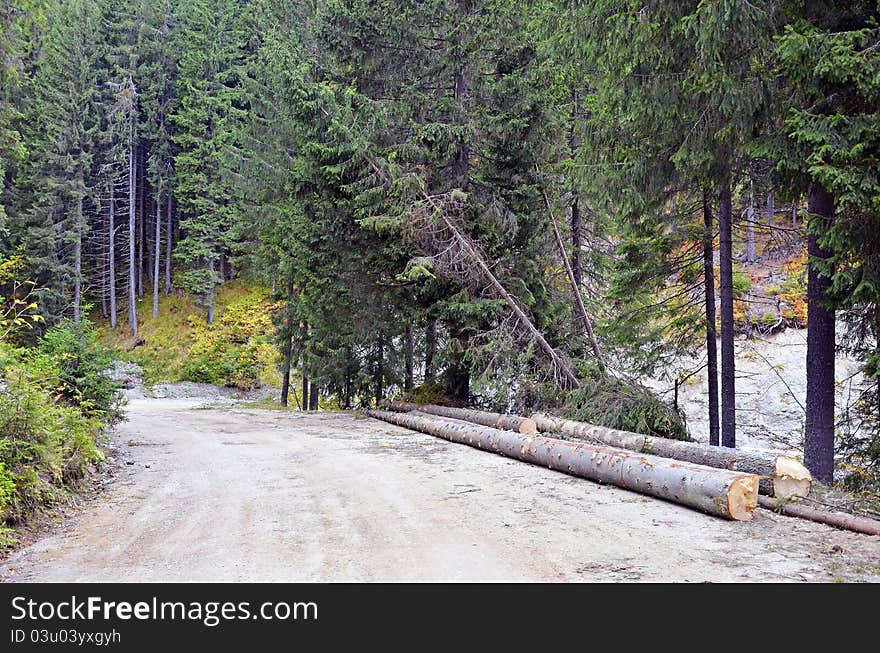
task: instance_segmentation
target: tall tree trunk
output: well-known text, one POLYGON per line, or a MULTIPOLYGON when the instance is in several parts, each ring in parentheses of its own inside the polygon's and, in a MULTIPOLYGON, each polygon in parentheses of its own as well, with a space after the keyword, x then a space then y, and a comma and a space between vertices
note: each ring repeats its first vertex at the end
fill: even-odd
POLYGON ((160 201, 162 185, 160 180, 157 190, 155 201, 155 233, 153 253, 153 319, 158 318, 160 263, 161 237, 161 201, 160 201))
MULTIPOLYGON (((146 283, 152 283, 156 280, 154 276, 156 253, 155 241, 156 229, 156 221, 149 219, 149 216, 161 215, 159 207, 161 205, 157 197, 150 196, 147 200, 145 218, 145 222, 144 247, 146 255, 146 271, 145 275, 147 279, 146 283)), ((156 189, 157 196, 160 191, 156 189)))
POLYGON ((384 335, 380 332, 378 336, 377 345, 377 364, 374 379, 376 386, 376 391, 375 398, 377 407, 384 395, 384 350, 385 346, 384 339, 384 335))
POLYGON ((293 335, 291 325, 287 324, 283 345, 283 360, 282 375, 281 398, 281 405, 287 408, 288 402, 293 345, 293 335))
POLYGON ((754 202, 753 181, 750 179, 749 195, 747 211, 747 235, 746 254, 745 258, 747 263, 753 264, 756 260, 755 225, 755 217, 756 215, 754 202))
POLYGON ((570 206, 571 217, 570 221, 571 225, 572 251, 571 260, 572 270, 576 284, 579 289, 583 286, 582 240, 581 242, 582 218, 578 197, 576 195, 570 206))
POLYGON ((319 407, 319 402, 320 394, 313 381, 311 384, 309 398, 309 410, 313 411, 317 411, 319 407))
POLYGON ((301 378, 302 390, 302 409, 306 411, 309 410, 309 379, 304 371, 301 378))
POLYGON ((770 190, 767 195, 767 226, 772 227, 774 223, 775 207, 775 196, 773 190, 770 190))
POLYGON ((720 262, 719 273, 721 308, 721 445, 727 447, 736 446, 734 333, 732 251, 732 201, 728 176, 721 184, 719 190, 719 220, 720 242, 719 246, 720 262))
MULTIPOLYGON (((467 107, 470 91, 470 78, 471 74, 466 61, 460 61, 453 84, 453 90, 457 113, 457 124, 463 128, 467 120, 467 107)), ((468 144, 460 140, 454 156, 453 166, 454 184, 463 190, 467 190, 469 185, 470 167, 470 152, 468 144)), ((463 19, 470 13, 471 5, 471 0, 459 0, 459 14, 463 19)), ((459 51, 459 56, 466 57, 463 46, 459 51)))
POLYGON ((101 262, 101 266, 103 269, 101 276, 101 303, 102 317, 106 319, 108 316, 108 303, 107 299, 108 291, 108 278, 107 269, 103 265, 103 256, 100 257, 101 262))
POLYGON ((82 289, 82 245, 84 229, 84 217, 83 213, 84 191, 84 182, 82 174, 80 172, 77 182, 76 236, 74 246, 74 301, 73 312, 74 322, 79 323, 81 319, 82 289))
POLYGON ((470 374, 465 360, 464 353, 467 346, 467 335, 456 329, 452 331, 451 336, 454 342, 448 353, 449 364, 444 374, 444 384, 447 390, 452 397, 463 404, 468 404, 470 397, 470 374))
POLYGON ((804 463, 816 478, 827 485, 833 483, 834 459, 835 309, 828 304, 831 279, 820 268, 819 262, 829 259, 830 253, 819 245, 820 234, 826 231, 833 221, 835 211, 834 198, 822 184, 813 181, 810 188, 808 203, 809 234, 808 239, 808 316, 806 365, 807 373, 806 403, 805 446, 804 463))
POLYGON ((210 280, 210 284, 205 298, 207 311, 207 324, 213 324, 215 315, 214 314, 214 261, 211 259, 209 266, 210 280))
POLYGON ((115 328, 117 324, 117 307, 116 284, 115 239, 115 201, 114 182, 111 180, 110 187, 109 218, 109 265, 110 319, 111 327, 115 328))
POLYGON ((136 146, 135 151, 138 163, 139 175, 139 190, 137 215, 138 233, 137 275, 137 294, 141 299, 144 295, 144 247, 145 225, 144 205, 145 187, 145 167, 142 158, 143 153, 140 147, 136 146))
POLYGON ((410 390, 414 387, 413 340, 412 324, 408 324, 405 331, 404 348, 405 367, 404 390, 410 390))
POLYGON ((436 319, 430 319, 426 327, 425 338, 425 359, 424 384, 433 383, 435 374, 434 364, 434 360, 436 349, 437 323, 436 319))
POLYGON ((136 167, 134 141, 134 115, 129 117, 129 221, 129 291, 128 295, 129 307, 129 326, 134 336, 138 334, 136 299, 137 266, 136 253, 136 167))
POLYGON ((309 410, 309 385, 307 360, 308 325, 305 321, 301 323, 300 330, 301 353, 302 397, 303 410, 309 410))
POLYGON ((172 211, 172 193, 168 192, 167 197, 166 230, 165 274, 165 286, 164 291, 166 295, 170 294, 172 288, 171 277, 172 248, 173 240, 172 211))
POLYGON ((703 190, 703 209, 705 229, 703 239, 703 255, 705 286, 706 332, 707 358, 708 398, 709 422, 709 443, 714 446, 719 444, 719 414, 717 340, 715 296, 714 261, 714 219, 712 214, 708 190, 703 190))
POLYGON ((344 389, 344 407, 349 410, 351 407, 352 364, 352 351, 350 346, 345 348, 346 354, 346 367, 344 389))

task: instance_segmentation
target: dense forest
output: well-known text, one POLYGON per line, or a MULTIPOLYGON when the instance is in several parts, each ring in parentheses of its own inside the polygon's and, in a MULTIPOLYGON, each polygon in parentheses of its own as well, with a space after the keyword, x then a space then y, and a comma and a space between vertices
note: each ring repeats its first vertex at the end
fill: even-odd
MULTIPOLYGON (((709 385, 709 443, 737 446, 735 337, 756 328, 807 327, 804 461, 818 480, 833 482, 836 449, 854 487, 876 484, 880 478, 880 15, 879 2, 695 0, 542 0, 527 3, 510 0, 327 0, 3 0, 0 11, 0 330, 6 396, 26 381, 11 379, 14 366, 29 380, 29 393, 52 393, 55 382, 37 382, 55 352, 54 379, 83 351, 103 360, 92 322, 135 338, 143 324, 159 316, 161 297, 181 291, 197 299, 207 325, 215 322, 217 289, 234 280, 272 290, 271 335, 280 355, 283 403, 297 384, 306 408, 329 396, 342 408, 364 406, 397 395, 458 405, 558 410, 584 420, 671 437, 687 437, 681 414, 637 382, 677 356, 705 349, 709 385), (743 303, 741 290, 758 247, 781 241, 800 266, 801 288, 771 310, 743 303), (859 360, 864 382, 852 406, 835 408, 835 353, 842 350, 859 360)), ((85 419, 119 419, 103 385, 84 398, 81 373, 70 376, 62 409, 76 405, 85 419)), ((12 470, 20 450, 2 456, 12 470)))

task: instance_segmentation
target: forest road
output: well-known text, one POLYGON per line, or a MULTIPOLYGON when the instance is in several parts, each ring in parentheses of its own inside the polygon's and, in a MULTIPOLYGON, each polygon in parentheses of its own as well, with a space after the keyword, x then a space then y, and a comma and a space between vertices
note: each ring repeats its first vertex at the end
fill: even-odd
POLYGON ((5 581, 810 581, 855 580, 880 581, 880 540, 758 510, 752 523, 729 522, 687 508, 516 461, 349 413, 302 413, 255 409, 233 404, 205 406, 194 400, 140 399, 128 404, 129 420, 116 428, 112 437, 117 460, 113 482, 43 538, 4 560, 0 576, 5 581))

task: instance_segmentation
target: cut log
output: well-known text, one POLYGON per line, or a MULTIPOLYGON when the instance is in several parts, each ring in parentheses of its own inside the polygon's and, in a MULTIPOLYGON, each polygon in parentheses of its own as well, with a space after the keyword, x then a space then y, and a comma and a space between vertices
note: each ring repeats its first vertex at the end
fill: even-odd
POLYGON ((761 476, 760 492, 777 498, 802 497, 809 494, 812 478, 806 467, 793 458, 754 450, 729 448, 655 437, 607 428, 581 422, 536 413, 532 418, 541 432, 558 433, 602 444, 723 469, 740 471, 761 476))
POLYGON ((591 480, 608 484, 663 499, 733 520, 747 521, 752 519, 757 502, 759 476, 733 471, 716 469, 683 461, 671 460, 617 448, 516 433, 466 422, 408 413, 368 410, 368 415, 387 422, 449 440, 591 480))
POLYGON ((822 510, 795 503, 778 502, 766 497, 759 497, 759 505, 763 508, 789 516, 801 518, 864 534, 880 536, 880 521, 849 514, 822 510))
POLYGON ((435 405, 424 405, 406 402, 393 401, 388 403, 391 410, 399 412, 405 412, 418 411, 438 416, 461 420, 489 427, 513 431, 524 434, 537 435, 538 429, 533 419, 510 415, 476 410, 435 405))

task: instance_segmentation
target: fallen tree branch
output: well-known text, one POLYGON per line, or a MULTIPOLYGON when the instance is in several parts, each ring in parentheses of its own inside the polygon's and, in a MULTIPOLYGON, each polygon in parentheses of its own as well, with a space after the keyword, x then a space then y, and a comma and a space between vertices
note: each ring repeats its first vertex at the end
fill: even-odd
MULTIPOLYGON (((560 255, 565 267, 566 271, 579 312, 594 355, 603 369, 608 367, 593 331, 591 323, 581 296, 581 292, 576 280, 570 263, 565 245, 560 233, 555 216, 547 195, 542 188, 542 195, 551 223, 556 241, 560 251, 560 255)), ((540 170, 536 167, 536 171, 540 176, 540 170)))
POLYGON ((460 421, 427 416, 372 410, 366 410, 369 416, 404 427, 583 478, 609 484, 697 509, 710 514, 734 520, 747 521, 752 519, 757 500, 759 476, 725 470, 609 447, 520 434, 460 421))
POLYGON ((880 521, 856 516, 851 514, 822 510, 786 501, 775 501, 768 497, 758 497, 760 507, 788 516, 805 519, 839 528, 869 535, 880 536, 880 521))

